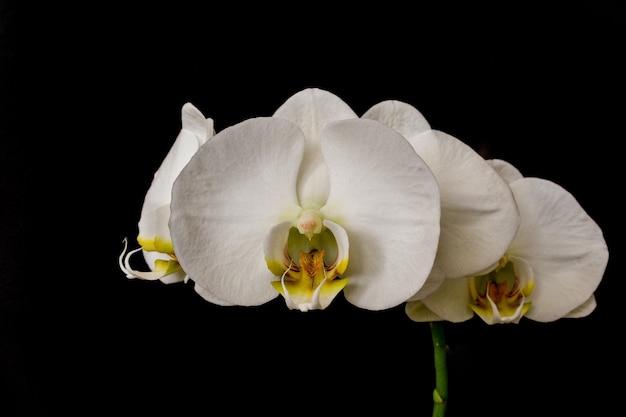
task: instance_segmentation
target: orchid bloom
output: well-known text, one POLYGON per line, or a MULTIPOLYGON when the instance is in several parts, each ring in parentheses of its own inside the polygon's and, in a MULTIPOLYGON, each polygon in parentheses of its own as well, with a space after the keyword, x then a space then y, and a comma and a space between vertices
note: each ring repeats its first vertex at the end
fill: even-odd
POLYGON ((510 246, 493 269, 483 274, 455 280, 446 280, 437 291, 422 300, 407 302, 406 313, 414 321, 446 320, 453 322, 466 321, 476 314, 488 324, 501 323, 517 323, 523 317, 540 322, 550 322, 562 318, 584 317, 592 312, 596 305, 594 293, 602 278, 608 261, 608 249, 600 228, 570 193, 557 184, 545 179, 525 177, 512 165, 505 161, 496 159, 487 161, 509 182, 520 212, 521 222, 516 235, 510 246))
POLYGON ((174 182, 170 228, 178 260, 203 297, 216 304, 249 306, 264 304, 282 294, 288 308, 303 311, 325 309, 341 291, 349 302, 364 309, 379 310, 397 306, 420 289, 432 267, 439 237, 440 200, 438 187, 432 172, 401 135, 381 123, 360 118, 338 97, 324 90, 306 89, 292 96, 270 117, 255 117, 224 129, 198 150, 174 182))
POLYGON ((418 293, 413 295, 410 300, 423 298, 437 289, 444 279, 453 279, 474 275, 493 268, 510 244, 519 225, 519 215, 513 195, 506 181, 472 148, 449 134, 433 129, 424 117, 415 107, 401 101, 389 100, 377 104, 364 113, 362 117, 377 120, 393 128, 405 137, 419 155, 427 164, 435 176, 439 185, 441 197, 441 233, 435 263, 427 282, 418 293))
POLYGON ((171 190, 175 179, 186 164, 196 152, 213 134, 213 119, 205 118, 199 110, 190 103, 186 103, 182 108, 182 128, 167 155, 154 175, 153 180, 145 196, 138 227, 137 243, 141 246, 127 253, 128 243, 124 238, 124 249, 119 258, 119 266, 128 278, 138 278, 148 280, 160 280, 165 283, 183 282, 187 276, 178 263, 170 235, 168 224, 170 215, 171 190), (133 269, 130 264, 130 257, 141 250, 147 265, 152 270, 144 271, 133 269))

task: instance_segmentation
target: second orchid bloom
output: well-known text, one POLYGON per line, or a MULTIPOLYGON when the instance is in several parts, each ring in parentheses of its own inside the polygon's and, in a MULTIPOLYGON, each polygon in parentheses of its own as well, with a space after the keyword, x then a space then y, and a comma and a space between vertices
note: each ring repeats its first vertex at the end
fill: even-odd
POLYGON ((476 314, 488 324, 505 323, 518 323, 523 317, 540 322, 549 322, 564 318, 575 318, 587 316, 596 308, 594 293, 602 278, 608 261, 608 249, 601 229, 571 194, 561 186, 545 179, 525 177, 510 163, 497 159, 488 161, 510 185, 520 212, 521 222, 513 240, 501 257, 498 264, 483 273, 446 281, 433 293, 425 297, 410 301, 406 306, 407 316, 416 321, 446 320, 452 322, 466 321, 476 314))

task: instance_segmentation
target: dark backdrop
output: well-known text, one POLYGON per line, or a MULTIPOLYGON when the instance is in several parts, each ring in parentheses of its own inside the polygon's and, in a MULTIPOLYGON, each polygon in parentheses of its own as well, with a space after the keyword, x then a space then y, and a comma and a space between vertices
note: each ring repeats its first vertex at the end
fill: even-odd
POLYGON ((518 325, 486 326, 478 319, 445 327, 449 350, 450 401, 448 416, 544 415, 574 413, 589 406, 593 415, 620 408, 623 389, 622 329, 623 283, 618 267, 624 247, 621 214, 624 93, 624 7, 607 1, 583 1, 557 8, 514 1, 496 7, 459 5, 437 2, 437 6, 384 3, 340 10, 336 4, 310 4, 304 7, 259 5, 189 5, 185 2, 138 4, 95 2, 69 6, 45 2, 3 0, 0 4, 0 408, 2 416, 113 413, 271 413, 337 412, 430 415, 433 389, 432 347, 428 325, 411 322, 400 308, 379 312, 360 311, 340 298, 327 310, 304 314, 287 310, 282 299, 255 308, 219 307, 202 301, 189 286, 127 280, 116 265, 124 237, 134 238, 143 198, 152 177, 180 129, 180 106, 189 101, 214 120, 217 131, 247 118, 270 114, 292 94, 306 87, 320 87, 339 95, 359 114, 383 99, 400 99, 416 106, 436 129, 451 133, 488 157, 508 159, 526 175, 549 179, 567 188, 604 230, 612 259, 596 293, 598 308, 587 318, 543 324, 525 320, 518 325))

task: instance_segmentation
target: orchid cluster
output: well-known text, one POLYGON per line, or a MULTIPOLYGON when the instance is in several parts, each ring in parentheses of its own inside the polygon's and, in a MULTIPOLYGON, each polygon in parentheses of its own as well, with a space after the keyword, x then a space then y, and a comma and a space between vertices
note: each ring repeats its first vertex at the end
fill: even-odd
POLYGON ((215 133, 213 122, 189 102, 182 107, 182 128, 146 194, 138 226, 138 248, 129 251, 127 239, 118 264, 127 277, 161 281, 165 283, 192 282, 196 292, 208 302, 220 305, 256 306, 282 295, 288 308, 303 311, 325 309, 341 291, 348 302, 361 309, 382 310, 404 305, 407 316, 415 322, 463 322, 477 315, 487 324, 518 323, 523 317, 542 322, 589 315, 596 307, 594 292, 602 279, 609 255, 601 229, 567 190, 546 179, 526 177, 510 163, 497 159, 488 160, 453 135, 432 128, 424 116, 412 105, 396 100, 381 101, 360 116, 332 92, 310 87, 290 96, 271 116, 251 118, 215 133), (132 255, 140 251, 151 270, 143 271, 131 267, 132 255))

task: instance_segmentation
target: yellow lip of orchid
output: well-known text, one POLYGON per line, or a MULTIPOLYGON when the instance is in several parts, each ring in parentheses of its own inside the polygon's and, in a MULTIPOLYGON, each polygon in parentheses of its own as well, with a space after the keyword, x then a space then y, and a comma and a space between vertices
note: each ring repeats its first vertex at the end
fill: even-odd
POLYGON ((295 226, 290 222, 285 222, 273 228, 264 243, 265 257, 268 267, 274 274, 281 277, 280 281, 272 281, 271 285, 284 297, 288 308, 304 311, 326 308, 348 283, 349 279, 341 276, 348 266, 348 236, 344 229, 337 224, 328 220, 321 220, 321 216, 314 210, 304 210, 295 226), (301 227, 302 223, 307 223, 313 218, 320 222, 313 227, 319 232, 313 233, 301 227))
POLYGON ((526 300, 532 293, 534 286, 534 281, 531 268, 524 260, 518 257, 505 255, 501 259, 497 267, 487 274, 469 279, 470 293, 472 300, 469 307, 488 324, 503 323, 517 323, 529 309, 532 303, 526 300))
POLYGON ((313 250, 309 252, 299 251, 299 261, 300 267, 290 264, 283 274, 280 281, 271 281, 272 286, 285 298, 287 306, 291 309, 297 309, 304 312, 311 310, 326 308, 339 292, 345 287, 349 280, 345 278, 337 279, 337 266, 327 268, 324 263, 325 250, 313 250))

